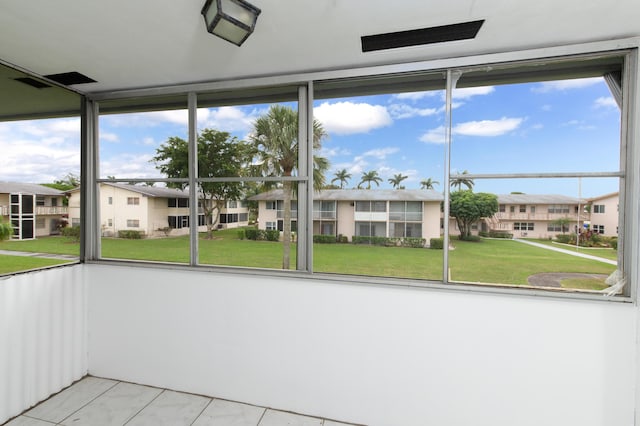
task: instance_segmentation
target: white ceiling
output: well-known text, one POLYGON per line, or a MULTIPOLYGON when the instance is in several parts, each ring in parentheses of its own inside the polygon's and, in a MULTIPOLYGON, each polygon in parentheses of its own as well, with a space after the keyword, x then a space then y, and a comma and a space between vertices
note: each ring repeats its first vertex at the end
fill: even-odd
POLYGON ((204 0, 67 0, 45 1, 5 0, 0 3, 0 59, 39 75, 77 71, 94 79, 97 83, 77 85, 76 89, 88 93, 290 73, 393 63, 533 48, 640 35, 640 2, 636 0, 538 0, 530 2, 502 0, 252 0, 262 11, 254 33, 240 48, 207 33, 200 13, 204 0), (479 19, 486 20, 476 39, 369 53, 361 53, 360 36, 465 22, 479 19))

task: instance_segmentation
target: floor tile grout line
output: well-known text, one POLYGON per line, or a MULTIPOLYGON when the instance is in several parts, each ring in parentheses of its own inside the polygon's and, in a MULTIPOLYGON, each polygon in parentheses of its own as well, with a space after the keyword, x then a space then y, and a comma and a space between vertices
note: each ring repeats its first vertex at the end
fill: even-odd
POLYGON ((259 426, 263 419, 265 415, 267 410, 269 409, 265 407, 264 408, 263 412, 256 426, 259 426))
MULTIPOLYGON (((92 399, 85 404, 80 407, 58 422, 54 423, 57 424, 61 424, 69 418, 85 407, 93 402, 98 398, 106 393, 112 389, 120 383, 122 382, 118 381, 115 381, 115 383, 101 393, 97 395, 92 399)), ((112 380, 110 379, 103 379, 106 380, 112 380)), ((83 380, 85 379, 80 379, 83 380)))
POLYGON ((209 397, 209 401, 196 417, 194 419, 190 424, 189 426, 192 426, 198 419, 211 404, 216 398, 213 398, 209 397))
POLYGON ((151 404, 167 390, 162 388, 154 388, 156 389, 160 389, 161 391, 151 400, 139 410, 132 416, 123 423, 122 426, 124 426, 127 424, 143 411, 146 408, 151 404))
MULTIPOLYGON (((40 421, 48 423, 54 425, 58 425, 58 423, 57 422, 53 422, 35 417, 26 415, 27 414, 21 414, 21 415, 15 418, 16 419, 18 419, 20 417, 24 417, 40 421)), ((13 421, 14 419, 10 420, 13 421)), ((3 424, 4 426, 4 423, 3 424)))

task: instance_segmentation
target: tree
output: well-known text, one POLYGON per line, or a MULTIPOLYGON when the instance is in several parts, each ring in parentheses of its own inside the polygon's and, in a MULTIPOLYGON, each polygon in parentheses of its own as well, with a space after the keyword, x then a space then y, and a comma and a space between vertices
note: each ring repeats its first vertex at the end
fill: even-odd
POLYGON ((393 176, 393 178, 389 178, 388 181, 396 189, 404 189, 400 185, 402 181, 408 178, 408 176, 398 173, 393 176))
POLYGON ((429 177, 420 181, 421 189, 427 189, 425 190, 434 189, 434 185, 439 185, 440 182, 433 179, 429 177))
POLYGON ((379 176, 377 171, 373 170, 374 171, 365 172, 362 177, 360 182, 357 187, 361 187, 362 184, 365 183, 367 184, 367 189, 371 189, 371 184, 372 182, 376 184, 376 186, 379 186, 380 182, 382 182, 382 178, 379 176))
POLYGON ((80 177, 72 173, 68 173, 61 179, 56 180, 52 183, 45 183, 41 185, 62 191, 67 191, 76 188, 80 186, 80 177))
POLYGON ((474 183, 473 179, 467 178, 461 175, 467 175, 469 171, 465 170, 459 176, 452 179, 451 180, 451 187, 457 188, 457 190, 461 190, 463 185, 467 187, 469 190, 473 189, 474 183))
POLYGON ((336 172, 334 176, 336 176, 331 181, 332 185, 335 181, 340 181, 340 189, 343 189, 345 185, 352 176, 346 169, 339 170, 341 171, 336 172))
MULTIPOLYGON (((257 152, 259 168, 264 176, 275 176, 290 177, 298 167, 298 112, 288 106, 272 105, 266 114, 256 119, 253 125, 254 129, 251 139, 257 152)), ((292 181, 283 181, 282 186, 284 194, 283 229, 283 269, 290 269, 291 222, 291 202, 293 193, 292 181)), ((328 168, 329 164, 326 158, 314 155, 313 160, 313 183, 315 189, 320 189, 324 184, 324 174, 328 168)), ((313 120, 313 138, 312 143, 314 152, 321 148, 321 141, 327 135, 319 121, 313 120)))
POLYGON ((3 222, 1 218, 0 219, 0 241, 6 240, 10 238, 13 233, 13 229, 10 223, 3 222))
MULTIPOLYGON (((198 173, 200 178, 225 177, 238 177, 242 175, 253 154, 252 146, 229 135, 229 133, 205 128, 197 137, 198 163, 198 173)), ((238 182, 201 182, 199 186, 198 196, 207 226, 207 238, 212 239, 213 231, 218 219, 218 214, 227 200, 238 200, 243 196, 242 184, 238 182)), ((171 137, 156 150, 157 155, 152 159, 158 169, 169 178, 188 178, 188 142, 178 137, 171 137)), ((168 183, 167 186, 182 189, 188 186, 184 183, 168 183)))
POLYGON ((568 217, 563 217, 552 221, 551 224, 560 226, 563 234, 567 232, 569 229, 569 225, 576 221, 575 220, 568 217))
POLYGON ((482 218, 490 217, 497 212, 499 207, 496 195, 487 193, 474 193, 470 190, 454 191, 450 195, 450 216, 455 217, 460 233, 460 240, 468 239, 471 235, 471 225, 482 218))

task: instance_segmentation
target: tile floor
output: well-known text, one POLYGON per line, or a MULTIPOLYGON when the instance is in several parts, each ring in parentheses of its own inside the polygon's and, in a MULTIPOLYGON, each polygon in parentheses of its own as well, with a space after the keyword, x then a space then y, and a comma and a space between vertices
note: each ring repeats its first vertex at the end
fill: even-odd
POLYGON ((53 425, 74 426, 233 426, 348 426, 348 424, 320 418, 311 417, 250 405, 196 395, 88 376, 4 425, 7 426, 49 426, 53 425))

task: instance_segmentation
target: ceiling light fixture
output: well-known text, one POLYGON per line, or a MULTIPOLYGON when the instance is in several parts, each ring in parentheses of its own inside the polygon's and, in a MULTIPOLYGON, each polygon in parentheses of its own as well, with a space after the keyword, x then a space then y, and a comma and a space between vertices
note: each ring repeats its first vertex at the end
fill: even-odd
POLYGON ((258 15, 261 13, 261 10, 244 0, 207 0, 201 12, 204 17, 205 22, 208 32, 239 46, 245 41, 254 30, 258 15))

